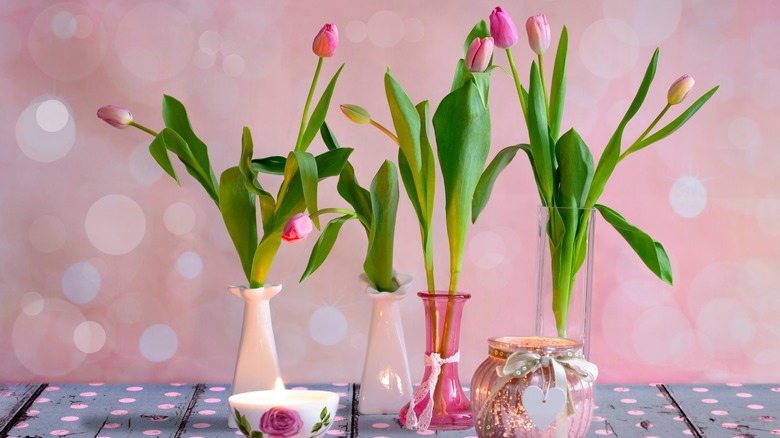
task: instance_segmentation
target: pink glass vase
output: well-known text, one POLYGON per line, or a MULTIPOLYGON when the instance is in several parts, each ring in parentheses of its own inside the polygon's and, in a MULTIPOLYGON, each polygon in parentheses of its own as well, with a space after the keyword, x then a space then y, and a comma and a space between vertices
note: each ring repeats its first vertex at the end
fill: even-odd
POLYGON ((427 430, 463 430, 473 427, 473 422, 469 398, 465 395, 460 382, 458 372, 460 325, 464 304, 472 296, 468 294, 428 293, 421 292, 417 294, 423 300, 426 320, 426 366, 421 385, 415 392, 412 401, 404 406, 399 413, 401 422, 408 428, 420 431, 427 430), (414 406, 410 414, 410 406, 414 406))

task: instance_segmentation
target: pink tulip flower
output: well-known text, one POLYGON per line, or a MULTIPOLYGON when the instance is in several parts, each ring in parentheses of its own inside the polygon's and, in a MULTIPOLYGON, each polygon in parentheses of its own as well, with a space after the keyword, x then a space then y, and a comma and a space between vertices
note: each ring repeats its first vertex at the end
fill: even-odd
POLYGON ((128 109, 119 106, 111 105, 107 105, 100 108, 97 112, 98 117, 115 128, 123 129, 128 127, 133 120, 132 115, 128 109))
POLYGON ((318 33, 313 40, 312 49, 315 54, 320 57, 331 57, 335 52, 338 45, 338 31, 335 24, 328 23, 324 25, 322 29, 318 33))
POLYGON ((492 38, 493 36, 495 46, 504 49, 510 48, 517 42, 519 38, 516 26, 511 17, 502 7, 499 6, 494 9, 489 18, 490 24, 490 31, 492 38))
POLYGON ((282 239, 287 242, 292 243, 296 243, 305 239, 313 230, 313 223, 309 216, 302 213, 298 213, 290 218, 285 225, 283 232, 282 239))
POLYGON ((667 96, 669 105, 673 105, 681 103, 686 97, 694 85, 694 79, 690 76, 686 74, 677 79, 670 87, 667 96))
POLYGON ((467 51, 466 58, 466 65, 469 71, 474 72, 483 72, 488 66, 493 53, 494 41, 492 37, 481 38, 475 38, 470 45, 467 51))
POLYGON ((551 41, 550 27, 545 15, 541 14, 529 18, 526 23, 526 28, 530 47, 537 55, 541 55, 549 48, 551 41))

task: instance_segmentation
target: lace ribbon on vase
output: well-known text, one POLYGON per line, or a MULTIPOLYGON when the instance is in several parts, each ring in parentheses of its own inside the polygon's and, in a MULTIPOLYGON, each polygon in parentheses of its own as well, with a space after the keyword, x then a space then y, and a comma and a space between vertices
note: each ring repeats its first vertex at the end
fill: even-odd
POLYGON ((490 395, 483 406, 478 417, 482 419, 483 431, 486 435, 491 426, 487 417, 490 411, 490 407, 498 393, 513 380, 524 377, 542 367, 550 368, 555 378, 555 387, 565 392, 566 396, 566 409, 557 416, 556 423, 556 437, 568 437, 568 425, 565 417, 573 414, 574 410, 569 393, 566 375, 566 371, 570 371, 586 382, 594 382, 598 375, 598 367, 585 359, 581 352, 570 352, 557 356, 553 356, 549 354, 541 355, 524 351, 518 351, 508 356, 503 366, 496 367, 496 372, 500 378, 491 389, 490 395))
POLYGON ((438 382, 440 372, 444 364, 460 362, 460 355, 459 351, 444 360, 440 354, 435 352, 425 356, 426 367, 430 367, 431 371, 427 380, 416 389, 410 402, 406 417, 406 427, 413 430, 426 431, 430 425, 433 415, 434 399, 434 392, 438 382), (427 398, 428 402, 418 418, 414 408, 424 399, 427 398))

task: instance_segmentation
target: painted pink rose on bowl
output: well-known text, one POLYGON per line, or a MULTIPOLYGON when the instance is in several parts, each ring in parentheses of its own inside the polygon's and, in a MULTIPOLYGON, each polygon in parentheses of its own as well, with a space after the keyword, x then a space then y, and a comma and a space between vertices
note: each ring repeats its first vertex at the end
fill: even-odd
POLYGON ((273 407, 262 415, 259 426, 260 430, 265 434, 272 438, 287 438, 298 434, 303 426, 303 422, 299 414, 295 411, 282 407, 273 407))

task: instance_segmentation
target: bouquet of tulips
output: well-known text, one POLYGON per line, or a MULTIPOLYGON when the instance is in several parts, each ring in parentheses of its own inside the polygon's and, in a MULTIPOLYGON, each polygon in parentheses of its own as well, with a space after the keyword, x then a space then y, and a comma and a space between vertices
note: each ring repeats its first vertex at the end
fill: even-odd
POLYGON ((250 287, 255 288, 264 286, 271 265, 282 241, 297 242, 310 233, 313 225, 319 226, 316 215, 313 222, 303 211, 317 212, 317 187, 320 180, 340 174, 352 150, 348 148, 336 148, 316 156, 306 151, 323 126, 335 86, 343 66, 338 69, 329 82, 309 118, 309 110, 325 58, 333 56, 338 44, 338 33, 335 25, 326 23, 314 39, 312 49, 319 59, 306 101, 294 149, 286 157, 276 156, 255 159, 253 139, 249 127, 243 127, 240 158, 237 166, 226 169, 217 181, 211 166, 207 147, 194 133, 183 104, 171 96, 163 96, 162 115, 165 127, 158 133, 134 121, 129 110, 111 105, 100 108, 97 113, 98 117, 117 128, 135 127, 154 136, 148 150, 161 168, 179 184, 179 179, 168 153, 176 155, 190 175, 198 181, 219 209, 237 252, 250 287), (264 189, 257 178, 260 173, 283 176, 283 180, 276 197, 264 189), (262 233, 258 236, 258 206, 262 233))
POLYGON ((566 337, 567 318, 574 277, 583 265, 587 248, 586 231, 594 209, 599 211, 606 221, 616 229, 650 270, 665 282, 672 284, 672 273, 668 257, 662 245, 630 223, 614 210, 597 202, 617 164, 632 154, 671 135, 693 116, 717 90, 717 86, 707 92, 669 123, 653 132, 655 127, 671 107, 680 103, 686 98, 694 83, 694 79, 686 74, 673 83, 668 92, 668 102, 649 126, 629 147, 623 149, 623 134, 627 125, 640 109, 647 95, 656 71, 659 51, 655 50, 636 95, 606 146, 595 167, 591 151, 575 129, 571 129, 559 136, 565 99, 568 35, 565 25, 560 35, 549 90, 544 73, 544 54, 551 44, 550 27, 544 14, 531 17, 526 22, 529 45, 537 55, 537 61, 532 62, 527 91, 521 83, 512 55, 511 49, 518 40, 518 32, 512 19, 502 7, 496 7, 490 16, 491 32, 496 46, 505 50, 517 91, 529 137, 529 143, 512 146, 501 151, 491 165, 501 169, 510 162, 518 150, 523 150, 529 159, 542 205, 551 209, 546 229, 550 245, 553 289, 553 311, 559 336, 566 337))

